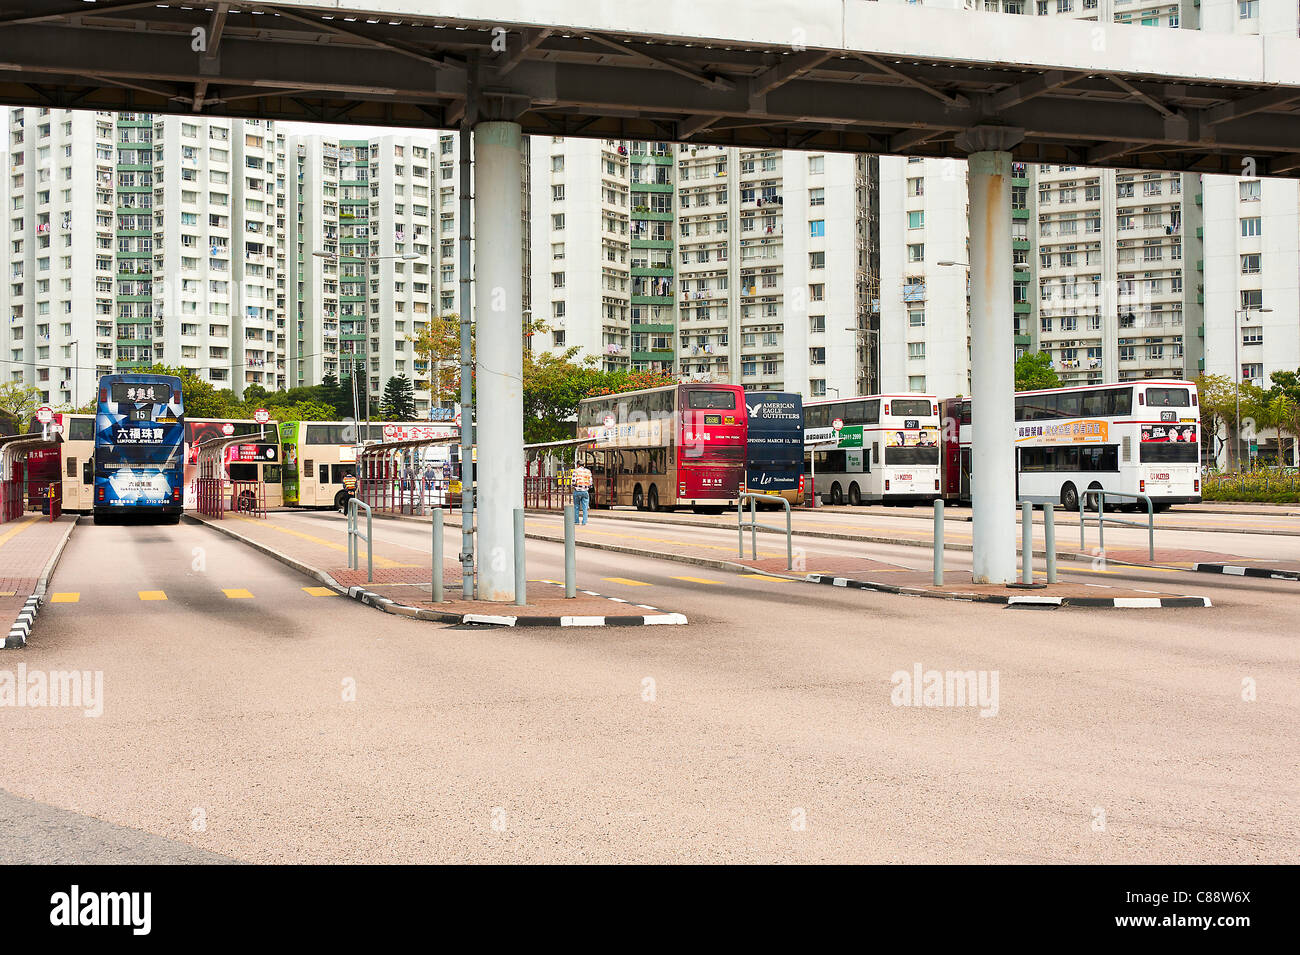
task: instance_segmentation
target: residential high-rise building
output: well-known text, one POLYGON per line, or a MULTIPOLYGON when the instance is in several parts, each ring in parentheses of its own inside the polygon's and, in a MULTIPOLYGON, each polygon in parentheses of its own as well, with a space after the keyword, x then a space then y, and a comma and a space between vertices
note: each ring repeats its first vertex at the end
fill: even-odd
POLYGON ((691 379, 738 383, 755 390, 793 390, 813 395, 864 389, 874 362, 874 304, 878 268, 867 240, 875 211, 874 160, 859 156, 615 141, 556 140, 533 151, 533 256, 546 255, 551 267, 534 269, 533 297, 549 329, 533 350, 556 352, 575 347, 608 369, 663 370, 691 379))
POLYGON ((252 383, 273 389, 283 384, 280 359, 284 351, 275 304, 273 128, 258 121, 216 120, 26 108, 10 110, 8 342, 9 379, 36 386, 46 401, 62 405, 88 402, 99 375, 146 367, 159 361, 193 370, 220 388, 242 389, 252 383))

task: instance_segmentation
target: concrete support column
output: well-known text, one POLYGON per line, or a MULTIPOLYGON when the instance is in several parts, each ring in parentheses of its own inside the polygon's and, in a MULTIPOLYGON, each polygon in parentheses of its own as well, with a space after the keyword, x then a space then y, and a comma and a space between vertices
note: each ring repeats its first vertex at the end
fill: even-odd
POLYGON ((986 126, 963 134, 969 154, 970 320, 972 388, 972 465, 973 575, 975 583, 1009 584, 1016 579, 1014 423, 1014 330, 1011 194, 1011 154, 1007 151, 1019 139, 1019 131, 986 126))
POLYGON ((523 506, 524 463, 522 378, 523 364, 521 172, 522 128, 515 122, 479 122, 474 131, 474 229, 476 260, 475 287, 478 466, 476 470, 479 490, 478 537, 479 599, 506 602, 515 600, 513 512, 523 506))

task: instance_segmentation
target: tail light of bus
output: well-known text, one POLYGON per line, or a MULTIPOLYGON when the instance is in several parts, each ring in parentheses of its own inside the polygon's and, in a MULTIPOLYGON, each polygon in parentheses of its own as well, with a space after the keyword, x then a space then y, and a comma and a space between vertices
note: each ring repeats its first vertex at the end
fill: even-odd
POLYGON ((685 497, 686 493, 686 486, 685 482, 679 482, 678 495, 680 497, 685 497))
POLYGON ((105 490, 102 486, 97 489, 97 497, 99 501, 103 501, 105 498, 105 490))
POLYGON ((934 483, 934 488, 937 492, 940 488, 940 482, 937 478, 934 483))
POLYGON ((1145 490, 1145 480, 1139 480, 1139 492, 1144 494, 1145 490))
POLYGON ((180 487, 178 486, 173 489, 173 501, 177 503, 180 499, 180 487))
POLYGON ((1194 490, 1196 493, 1200 493, 1200 483, 1199 479, 1194 479, 1194 490))
POLYGON ((890 488, 890 482, 887 478, 884 483, 884 490, 889 492, 890 488))
POLYGON ((890 405, 887 401, 884 405, 884 412, 886 415, 890 414, 890 405))
POLYGON ((937 404, 932 404, 932 415, 937 416, 939 413, 939 408, 937 404))
POLYGON ((99 402, 108 402, 108 390, 105 386, 99 389, 99 402))

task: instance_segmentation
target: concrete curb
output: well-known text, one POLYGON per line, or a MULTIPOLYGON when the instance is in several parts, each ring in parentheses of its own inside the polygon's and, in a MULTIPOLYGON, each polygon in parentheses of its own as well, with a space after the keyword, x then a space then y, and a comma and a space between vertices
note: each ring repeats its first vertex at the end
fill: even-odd
MULTIPOLYGON (((342 595, 383 612, 420 620, 452 624, 474 624, 516 627, 613 627, 667 625, 686 625, 689 621, 683 614, 658 612, 639 615, 572 616, 500 615, 446 613, 402 604, 382 595, 359 586, 345 587, 324 572, 225 527, 206 522, 187 514, 183 516, 188 522, 209 527, 260 552, 329 587, 342 595)), ((628 603, 619 598, 605 597, 615 602, 628 603)), ((605 596, 588 591, 582 592, 590 596, 605 596)))
POLYGON ((1193 567, 1194 571, 1200 572, 1271 579, 1294 581, 1300 581, 1300 571, 1275 570, 1266 568, 1210 563, 1196 563, 1193 567))
POLYGON ((1210 598, 1190 596, 1170 597, 1074 597, 1026 596, 967 593, 938 593, 918 588, 902 587, 827 575, 810 574, 805 579, 809 582, 854 589, 869 590, 901 595, 1012 606, 1071 607, 1133 609, 1153 609, 1199 607, 1212 607, 1210 598))
POLYGON ((0 649, 18 649, 26 646, 37 614, 44 602, 44 595, 48 589, 49 581, 60 560, 78 520, 67 523, 67 529, 41 573, 34 588, 33 594, 29 596, 6 637, 0 649))

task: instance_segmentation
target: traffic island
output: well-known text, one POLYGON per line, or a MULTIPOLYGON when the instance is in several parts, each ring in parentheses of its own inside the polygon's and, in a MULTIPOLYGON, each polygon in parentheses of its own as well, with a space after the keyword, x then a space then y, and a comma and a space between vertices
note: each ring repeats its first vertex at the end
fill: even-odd
POLYGON ((7 649, 18 649, 26 646, 39 611, 44 602, 49 581, 77 522, 77 515, 67 514, 52 521, 38 515, 27 515, 17 520, 0 526, 0 610, 12 623, 0 646, 7 649))
POLYGON ((428 555, 421 564, 404 563, 377 552, 374 559, 373 581, 368 570, 351 569, 339 563, 346 557, 346 545, 276 524, 273 516, 258 520, 229 515, 222 521, 187 512, 186 521, 203 524, 294 569, 339 594, 390 614, 445 624, 520 627, 617 627, 688 624, 685 615, 581 589, 574 598, 565 598, 563 583, 547 580, 528 580, 528 602, 523 606, 492 601, 466 600, 460 597, 462 578, 460 565, 446 560, 443 573, 444 601, 434 604, 428 555))

